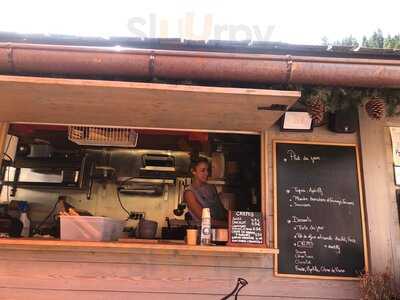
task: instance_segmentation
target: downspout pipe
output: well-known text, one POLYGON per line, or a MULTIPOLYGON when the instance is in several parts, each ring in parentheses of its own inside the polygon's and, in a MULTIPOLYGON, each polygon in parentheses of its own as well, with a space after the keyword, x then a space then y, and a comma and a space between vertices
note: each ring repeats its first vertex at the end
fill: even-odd
POLYGON ((282 84, 303 84, 333 86, 391 88, 400 88, 400 60, 389 60, 350 58, 339 58, 280 55, 225 53, 189 51, 114 48, 12 43, 0 43, 0 74, 47 76, 70 76, 83 77, 94 76, 139 79, 149 79, 198 80, 213 81, 282 84))

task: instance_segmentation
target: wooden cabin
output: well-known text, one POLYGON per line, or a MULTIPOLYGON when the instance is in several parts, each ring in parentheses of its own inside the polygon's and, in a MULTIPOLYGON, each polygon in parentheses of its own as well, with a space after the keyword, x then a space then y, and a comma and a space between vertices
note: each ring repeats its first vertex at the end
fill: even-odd
POLYGON ((99 40, 95 48, 83 42, 50 37, 46 40, 14 35, 0 37, 0 145, 3 150, 1 204, 8 207, 7 214, 19 219, 21 203, 28 202, 31 226, 29 237, 12 237, 4 233, 0 239, 0 291, 2 299, 220 299, 235 289, 238 277, 249 282, 240 292, 240 299, 360 299, 360 272, 391 272, 394 285, 400 283, 400 236, 392 139, 390 129, 400 125, 398 118, 371 120, 362 106, 358 109, 356 121, 344 118, 335 132, 327 123, 320 126, 305 125, 308 118, 292 116, 288 112, 299 112, 298 102, 301 92, 287 88, 289 84, 360 87, 399 87, 400 65, 394 54, 334 51, 313 47, 288 46, 278 49, 272 45, 256 46, 221 44, 162 43, 163 40, 117 41, 123 48, 117 51, 107 42, 99 40), (190 178, 189 162, 193 153, 208 158, 211 163, 209 183, 215 185, 229 212, 229 241, 221 245, 187 245, 184 239, 186 224, 181 212, 177 212, 190 178), (76 209, 95 216, 124 220, 125 230, 117 240, 99 241, 63 239, 63 224, 57 238, 51 228, 60 195, 76 209), (130 130, 136 134, 129 147, 118 145, 118 137, 107 145, 78 144, 72 137, 89 139, 82 127, 94 136, 109 137, 108 132, 117 132, 120 140, 133 137, 120 132, 130 130), (140 216, 158 224, 153 238, 135 238, 140 216), (85 167, 90 156, 94 163, 85 167), (356 124, 354 130, 343 129, 356 124), (172 167, 173 174, 164 172, 172 167), (262 233, 254 237, 255 230, 262 233))

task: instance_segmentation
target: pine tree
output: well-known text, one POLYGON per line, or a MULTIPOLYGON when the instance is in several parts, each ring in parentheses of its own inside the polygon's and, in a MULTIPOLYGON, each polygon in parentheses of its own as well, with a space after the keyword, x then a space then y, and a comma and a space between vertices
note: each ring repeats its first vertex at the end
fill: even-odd
POLYGON ((400 49, 400 34, 398 34, 393 36, 389 35, 387 36, 389 37, 385 38, 384 44, 384 48, 399 49, 400 49))
POLYGON ((374 32, 371 37, 367 38, 365 35, 363 38, 362 46, 364 47, 373 48, 384 48, 385 40, 385 38, 381 29, 376 29, 378 30, 374 32))
POLYGON ((349 36, 344 38, 340 41, 337 41, 333 43, 333 45, 344 46, 349 46, 358 47, 359 45, 359 43, 357 39, 351 35, 349 36))
MULTIPOLYGON (((399 49, 400 49, 400 33, 392 36, 390 35, 384 36, 381 29, 377 29, 370 37, 363 36, 361 43, 362 47, 373 48, 399 49)), ((348 46, 359 47, 360 43, 354 36, 350 35, 340 40, 330 43, 326 36, 322 38, 322 45, 348 46)))

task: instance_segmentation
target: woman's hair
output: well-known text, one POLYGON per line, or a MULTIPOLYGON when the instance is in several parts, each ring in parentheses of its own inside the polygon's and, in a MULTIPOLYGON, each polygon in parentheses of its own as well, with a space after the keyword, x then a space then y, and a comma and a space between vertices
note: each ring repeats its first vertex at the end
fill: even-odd
POLYGON ((191 171, 195 170, 195 169, 199 164, 204 163, 208 165, 209 163, 208 159, 204 157, 199 157, 196 159, 192 160, 190 168, 191 171))

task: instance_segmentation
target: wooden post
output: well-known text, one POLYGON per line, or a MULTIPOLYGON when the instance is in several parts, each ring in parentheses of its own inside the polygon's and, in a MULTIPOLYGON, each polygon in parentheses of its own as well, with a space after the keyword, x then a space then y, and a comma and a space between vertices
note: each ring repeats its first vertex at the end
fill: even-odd
MULTIPOLYGON (((397 212, 394 180, 393 173, 393 162, 390 156, 391 152, 390 137, 386 126, 388 125, 386 120, 376 121, 370 119, 364 109, 359 109, 361 149, 365 191, 366 209, 368 224, 368 229, 370 244, 370 258, 371 270, 374 272, 383 272, 390 271, 394 273, 396 281, 399 282, 400 274, 400 257, 398 254, 398 249, 400 242, 399 234, 400 234, 397 212)), ((397 127, 400 123, 397 120, 397 127)))
POLYGON ((9 127, 9 124, 7 123, 0 123, 0 166, 1 168, 2 161, 4 154, 5 147, 6 145, 7 135, 9 127))
POLYGON ((267 233, 268 227, 270 223, 268 222, 270 217, 269 213, 268 206, 270 202, 268 202, 269 198, 268 189, 268 132, 265 130, 261 132, 261 211, 263 215, 264 229, 263 237, 267 247, 271 247, 269 240, 271 240, 271 236, 267 233))

